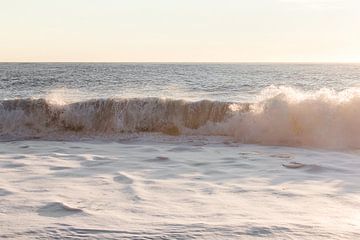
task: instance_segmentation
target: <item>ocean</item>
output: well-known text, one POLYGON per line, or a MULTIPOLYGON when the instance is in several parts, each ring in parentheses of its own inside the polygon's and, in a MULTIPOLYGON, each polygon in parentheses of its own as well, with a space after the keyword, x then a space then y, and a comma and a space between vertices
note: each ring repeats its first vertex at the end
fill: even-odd
POLYGON ((326 64, 190 63, 0 63, 0 239, 268 239, 360 239, 360 82, 360 64, 326 64))

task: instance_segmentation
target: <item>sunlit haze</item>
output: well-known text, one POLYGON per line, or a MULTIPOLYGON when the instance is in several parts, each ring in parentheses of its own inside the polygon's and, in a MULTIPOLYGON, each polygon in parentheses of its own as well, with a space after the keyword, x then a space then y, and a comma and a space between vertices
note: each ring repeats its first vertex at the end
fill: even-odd
POLYGON ((63 0, 59 1, 39 0, 0 0, 0 26, 1 30, 0 45, 0 61, 6 62, 19 61, 43 61, 138 62, 360 62, 360 56, 360 1, 356 0, 151 0, 63 0))

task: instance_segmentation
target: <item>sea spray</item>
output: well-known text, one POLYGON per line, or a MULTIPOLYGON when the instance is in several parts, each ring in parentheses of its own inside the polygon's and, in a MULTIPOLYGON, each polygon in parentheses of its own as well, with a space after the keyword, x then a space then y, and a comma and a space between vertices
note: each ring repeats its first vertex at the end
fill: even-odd
POLYGON ((208 126, 204 126, 199 130, 205 134, 233 136, 236 139, 244 143, 253 143, 269 145, 304 146, 310 147, 339 148, 360 148, 360 127, 359 123, 360 115, 360 93, 359 89, 348 89, 340 92, 336 92, 325 88, 315 92, 305 92, 286 87, 272 87, 263 91, 259 97, 259 101, 250 105, 249 111, 234 114, 232 117, 218 124, 212 124, 208 126))

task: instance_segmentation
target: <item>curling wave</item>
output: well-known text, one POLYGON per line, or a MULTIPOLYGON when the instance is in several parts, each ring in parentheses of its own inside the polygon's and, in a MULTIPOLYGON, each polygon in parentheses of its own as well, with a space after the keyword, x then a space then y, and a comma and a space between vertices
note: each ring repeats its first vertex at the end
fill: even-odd
POLYGON ((153 98, 147 98, 141 99, 133 98, 131 99, 98 99, 68 104, 55 104, 45 99, 24 99, 6 100, 0 102, 0 131, 2 136, 16 136, 39 137, 54 133, 58 134, 64 132, 78 134, 110 134, 136 132, 162 132, 168 134, 176 135, 180 134, 182 128, 196 129, 204 125, 208 122, 220 122, 225 120, 229 115, 229 103, 209 101, 205 100, 197 102, 188 102, 181 100, 177 100, 153 98))
POLYGON ((240 142, 273 145, 300 146, 332 148, 360 148, 360 89, 348 89, 340 92, 324 89, 314 92, 303 92, 292 88, 282 87, 271 87, 264 90, 255 103, 238 103, 211 101, 207 100, 192 102, 180 100, 152 98, 110 99, 98 99, 66 104, 57 104, 45 99, 20 99, 0 101, 0 138, 4 139, 15 138, 42 138, 68 135, 107 136, 112 136, 124 133, 151 132, 160 132, 172 135, 187 135, 228 136, 240 142))

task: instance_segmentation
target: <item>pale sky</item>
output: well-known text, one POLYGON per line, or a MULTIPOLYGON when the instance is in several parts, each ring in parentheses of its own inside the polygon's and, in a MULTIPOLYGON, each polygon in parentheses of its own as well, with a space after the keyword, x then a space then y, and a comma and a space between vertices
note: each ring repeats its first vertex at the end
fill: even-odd
POLYGON ((360 62, 360 0, 0 0, 0 61, 41 61, 140 62, 360 62))

